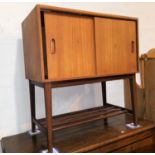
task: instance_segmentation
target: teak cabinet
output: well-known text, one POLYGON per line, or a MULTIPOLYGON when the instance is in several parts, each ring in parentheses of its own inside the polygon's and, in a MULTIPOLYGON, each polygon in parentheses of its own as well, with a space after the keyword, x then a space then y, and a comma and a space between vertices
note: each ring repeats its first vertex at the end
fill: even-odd
POLYGON ((29 81, 30 98, 32 131, 29 133, 32 135, 39 133, 36 127, 36 124, 40 130, 47 135, 47 144, 48 152, 52 152, 55 145, 53 137, 53 132, 60 130, 103 119, 104 121, 104 125, 108 125, 108 117, 112 117, 118 115, 126 113, 133 113, 133 124, 129 125, 137 128, 135 84, 135 74, 138 69, 138 23, 137 18, 111 15, 68 9, 42 5, 37 5, 26 18, 22 23, 23 41, 24 51, 25 69, 26 77, 29 81), (102 90, 103 104, 102 106, 56 116, 52 117, 52 88, 85 84, 94 83, 100 81, 102 90), (106 81, 111 80, 116 80, 118 79, 129 79, 130 86, 132 110, 112 105, 106 102, 106 81), (46 117, 40 119, 36 118, 35 103, 35 85, 44 88, 45 110, 46 117))
POLYGON ((26 78, 28 79, 42 82, 47 81, 58 81, 78 79, 89 78, 112 76, 117 75, 132 74, 137 72, 138 43, 137 38, 137 19, 135 18, 116 16, 85 12, 81 12, 64 9, 61 10, 55 7, 37 6, 24 21, 22 25, 23 29, 24 51, 26 78))

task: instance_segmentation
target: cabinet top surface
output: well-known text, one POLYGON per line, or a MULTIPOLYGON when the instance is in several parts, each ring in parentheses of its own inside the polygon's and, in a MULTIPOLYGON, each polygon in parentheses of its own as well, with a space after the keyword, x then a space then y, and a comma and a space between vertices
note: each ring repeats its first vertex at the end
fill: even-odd
POLYGON ((74 9, 60 7, 45 5, 40 4, 36 5, 36 8, 40 11, 53 11, 65 13, 71 13, 79 15, 95 16, 100 17, 114 18, 118 19, 131 20, 138 20, 138 18, 134 17, 123 16, 119 15, 108 14, 96 12, 87 11, 74 9))

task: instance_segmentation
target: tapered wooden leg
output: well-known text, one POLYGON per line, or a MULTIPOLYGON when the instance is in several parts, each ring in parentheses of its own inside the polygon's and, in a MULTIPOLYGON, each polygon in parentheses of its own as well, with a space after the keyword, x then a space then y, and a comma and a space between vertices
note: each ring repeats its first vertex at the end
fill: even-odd
POLYGON ((44 85, 44 89, 45 103, 46 115, 47 131, 47 138, 48 152, 52 152, 53 150, 53 146, 52 141, 53 143, 52 138, 52 108, 51 103, 52 105, 52 99, 51 94, 52 96, 51 92, 52 94, 51 88, 51 84, 49 83, 45 83, 44 85))
MULTIPOLYGON (((106 90, 106 82, 102 82, 101 84, 102 90, 102 96, 103 102, 103 106, 106 106, 107 101, 106 90)), ((108 119, 106 117, 104 120, 104 124, 107 125, 108 123, 108 119)))
POLYGON ((138 125, 137 122, 136 107, 136 84, 135 75, 133 75, 130 79, 130 86, 131 96, 131 100, 133 115, 133 122, 136 127, 138 125))
POLYGON ((33 118, 35 118, 35 86, 30 82, 32 81, 29 81, 29 85, 30 99, 31 113, 31 122, 32 132, 34 133, 36 129, 35 124, 33 121, 33 118))

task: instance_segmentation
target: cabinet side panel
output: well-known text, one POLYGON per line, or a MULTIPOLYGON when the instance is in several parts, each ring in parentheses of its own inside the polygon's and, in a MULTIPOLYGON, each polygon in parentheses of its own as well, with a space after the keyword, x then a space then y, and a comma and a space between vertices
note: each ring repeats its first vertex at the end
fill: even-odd
POLYGON ((41 28, 40 16, 40 12, 38 9, 40 8, 35 7, 25 20, 23 21, 22 26, 23 43, 24 51, 25 70, 26 78, 32 80, 38 81, 42 81, 44 77, 43 63, 42 48, 41 28))

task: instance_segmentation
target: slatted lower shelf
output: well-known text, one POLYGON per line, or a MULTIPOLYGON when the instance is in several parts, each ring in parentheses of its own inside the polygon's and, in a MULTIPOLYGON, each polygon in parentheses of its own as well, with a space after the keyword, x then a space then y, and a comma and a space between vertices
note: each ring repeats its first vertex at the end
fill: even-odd
MULTIPOLYGON (((111 117, 118 115, 123 114, 127 112, 127 110, 125 109, 110 105, 108 105, 104 107, 98 107, 85 110, 83 110, 75 112, 64 114, 56 116, 53 117, 53 131, 55 131, 67 128, 72 127, 83 124, 98 120, 99 120, 111 117)), ((33 120, 37 125, 45 131, 46 131, 47 126, 46 121, 45 119, 39 119, 37 120, 33 120)))

